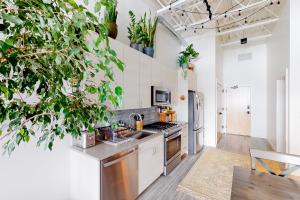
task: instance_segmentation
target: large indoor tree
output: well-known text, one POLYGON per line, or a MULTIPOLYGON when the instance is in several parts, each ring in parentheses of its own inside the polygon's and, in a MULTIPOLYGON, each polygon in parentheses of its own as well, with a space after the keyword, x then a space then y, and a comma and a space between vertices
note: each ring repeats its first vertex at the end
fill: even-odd
MULTIPOLYGON (((95 122, 108 122, 111 115, 112 107, 119 107, 122 97, 122 87, 114 85, 114 70, 124 70, 124 65, 117 57, 115 51, 110 48, 107 33, 107 28, 105 24, 101 23, 94 13, 99 13, 102 6, 100 0, 95 3, 95 12, 88 11, 85 6, 79 5, 73 0, 0 0, 0 137, 0 141, 3 145, 4 151, 10 153, 21 143, 28 142, 35 136, 38 145, 44 144, 51 150, 56 139, 63 139, 66 133, 78 138, 83 130, 87 130, 91 133, 95 133, 95 122), (93 77, 102 72, 104 79, 95 82, 93 77), (97 96, 97 102, 88 98, 92 95, 97 96)), ((88 0, 83 1, 88 4, 88 0)))

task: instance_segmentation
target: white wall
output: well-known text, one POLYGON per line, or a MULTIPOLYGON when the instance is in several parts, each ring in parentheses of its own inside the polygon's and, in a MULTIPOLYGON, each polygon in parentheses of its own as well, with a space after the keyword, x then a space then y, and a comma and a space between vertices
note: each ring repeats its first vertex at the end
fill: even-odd
POLYGON ((270 143, 276 148, 276 81, 284 78, 285 74, 285 70, 289 67, 290 43, 290 38, 289 33, 290 35, 289 12, 289 1, 285 2, 287 3, 282 4, 282 12, 280 16, 280 20, 276 24, 272 34, 272 37, 268 40, 267 44, 268 52, 268 75, 267 79, 268 83, 268 87, 267 91, 268 97, 268 115, 267 119, 268 129, 268 135, 267 137, 270 143))
POLYGON ((66 137, 64 141, 59 141, 55 142, 53 151, 45 150, 43 147, 39 148, 36 147, 36 143, 33 141, 28 144, 23 144, 14 151, 10 158, 7 156, 0 156, 0 200, 22 200, 20 199, 28 200, 65 200, 69 199, 69 154, 68 145, 70 140, 66 137))
POLYGON ((224 48, 223 63, 224 83, 225 87, 231 87, 235 85, 243 86, 247 86, 251 87, 251 110, 252 114, 251 127, 251 136, 263 138, 267 138, 267 98, 267 49, 266 44, 258 44, 256 45, 239 46, 225 49, 224 48), (239 60, 239 55, 241 56, 245 55, 249 56, 249 59, 243 60, 244 59, 239 60))
POLYGON ((300 50, 300 37, 299 39, 300 31, 299 23, 300 15, 300 0, 290 0, 290 42, 291 40, 290 47, 290 56, 289 87, 290 85, 289 92, 290 97, 289 100, 289 121, 290 119, 289 128, 289 153, 300 155, 300 143, 299 145, 300 137, 300 79, 300 58, 299 54, 300 50))
POLYGON ((187 43, 193 43, 195 48, 200 54, 199 59, 195 63, 195 71, 197 74, 197 78, 198 82, 197 86, 198 90, 204 94, 204 103, 205 111, 204 109, 205 114, 204 118, 205 134, 205 145, 212 146, 216 146, 216 44, 216 39, 214 31, 210 31, 200 35, 188 38, 187 39, 187 43))

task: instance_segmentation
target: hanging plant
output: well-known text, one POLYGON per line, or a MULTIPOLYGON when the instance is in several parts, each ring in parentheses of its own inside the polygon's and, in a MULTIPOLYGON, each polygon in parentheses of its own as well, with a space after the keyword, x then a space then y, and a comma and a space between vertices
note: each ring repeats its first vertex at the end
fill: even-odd
MULTIPOLYGON (((122 89, 119 85, 112 89, 114 78, 113 71, 115 67, 123 71, 125 65, 118 59, 114 50, 110 48, 108 39, 106 34, 107 28, 105 24, 101 24, 96 17, 85 8, 76 4, 74 0, 8 0, 0 2, 0 19, 3 19, 2 34, 0 41, 0 143, 4 142, 4 151, 10 154, 17 146, 24 142, 28 143, 32 138, 36 136, 38 146, 45 144, 51 151, 55 140, 64 138, 67 133, 75 138, 81 136, 81 129, 86 129, 90 132, 94 132, 94 123, 99 122, 108 122, 111 114, 110 108, 106 105, 120 106, 122 98, 122 89), (105 74, 105 78, 98 83, 91 81, 97 73, 105 74), (98 95, 98 102, 91 101, 87 96, 98 95), (88 40, 92 32, 94 36, 92 40, 88 40), (96 27, 99 31, 94 33, 96 27)), ((99 12, 101 3, 97 2, 95 11, 99 12)))
POLYGON ((187 73, 192 60, 197 58, 199 55, 199 53, 198 52, 194 50, 193 45, 194 44, 190 44, 186 49, 186 50, 179 53, 180 54, 178 60, 179 67, 183 70, 183 75, 185 79, 187 77, 187 73))

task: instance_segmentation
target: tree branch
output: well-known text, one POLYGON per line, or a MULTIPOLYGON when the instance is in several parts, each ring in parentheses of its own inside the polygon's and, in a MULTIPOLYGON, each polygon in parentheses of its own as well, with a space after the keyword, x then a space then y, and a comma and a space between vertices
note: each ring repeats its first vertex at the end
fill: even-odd
POLYGON ((50 112, 48 113, 43 113, 37 114, 29 118, 22 122, 18 128, 13 131, 11 131, 0 137, 0 141, 1 141, 10 135, 14 132, 15 132, 12 136, 12 137, 17 134, 17 131, 23 128, 26 124, 28 122, 31 120, 36 118, 40 116, 44 116, 48 115, 53 116, 56 114, 54 112, 50 112))

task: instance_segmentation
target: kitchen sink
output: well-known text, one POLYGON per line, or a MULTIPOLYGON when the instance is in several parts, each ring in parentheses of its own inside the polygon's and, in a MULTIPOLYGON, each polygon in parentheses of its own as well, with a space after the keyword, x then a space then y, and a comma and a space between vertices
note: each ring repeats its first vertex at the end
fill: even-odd
POLYGON ((149 132, 141 131, 142 132, 137 132, 130 136, 130 138, 139 139, 137 140, 142 139, 146 137, 150 136, 154 134, 153 132, 149 132))

